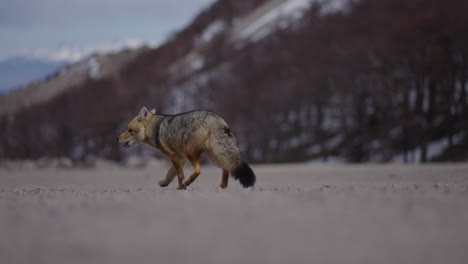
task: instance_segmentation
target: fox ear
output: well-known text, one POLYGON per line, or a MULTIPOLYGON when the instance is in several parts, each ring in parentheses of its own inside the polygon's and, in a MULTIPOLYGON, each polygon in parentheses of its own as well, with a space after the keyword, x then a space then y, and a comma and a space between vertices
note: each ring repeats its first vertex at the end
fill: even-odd
POLYGON ((138 116, 139 116, 139 121, 143 121, 147 119, 148 119, 149 115, 149 113, 146 107, 142 107, 138 116))
POLYGON ((157 114, 156 113, 156 109, 153 109, 149 112, 153 115, 157 114))

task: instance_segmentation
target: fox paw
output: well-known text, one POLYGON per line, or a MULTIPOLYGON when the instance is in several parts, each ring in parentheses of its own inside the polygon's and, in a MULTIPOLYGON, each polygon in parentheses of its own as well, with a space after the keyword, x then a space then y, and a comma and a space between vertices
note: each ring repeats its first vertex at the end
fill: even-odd
POLYGON ((169 184, 163 181, 160 181, 158 182, 160 187, 167 187, 169 184))
POLYGON ((189 180, 187 179, 183 181, 183 185, 186 187, 187 187, 193 182, 189 182, 189 180))
POLYGON ((176 189, 181 190, 185 190, 186 189, 186 185, 184 184, 180 184, 182 185, 178 185, 180 186, 176 189))
POLYGON ((220 184, 219 187, 223 189, 227 188, 227 185, 220 184))

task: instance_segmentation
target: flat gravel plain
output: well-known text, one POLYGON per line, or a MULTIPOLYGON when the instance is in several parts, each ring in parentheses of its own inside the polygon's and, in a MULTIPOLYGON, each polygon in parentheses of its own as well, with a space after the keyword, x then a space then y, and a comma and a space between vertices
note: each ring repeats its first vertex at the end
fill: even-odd
POLYGON ((166 188, 160 188, 157 184, 170 166, 165 163, 158 163, 146 168, 134 169, 112 166, 96 168, 82 168, 0 169, 0 263, 236 263, 438 263, 468 263, 468 164, 390 165, 354 165, 280 164, 252 166, 257 175, 257 183, 254 188, 244 189, 231 178, 227 190, 218 189, 222 170, 209 166, 204 166, 200 177, 185 191, 176 190, 176 181, 166 188))

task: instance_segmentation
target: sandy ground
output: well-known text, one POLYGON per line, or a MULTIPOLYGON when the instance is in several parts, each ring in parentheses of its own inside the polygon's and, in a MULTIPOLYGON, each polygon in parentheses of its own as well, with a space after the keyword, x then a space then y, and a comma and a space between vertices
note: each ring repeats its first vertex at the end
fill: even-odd
POLYGON ((396 165, 336 166, 305 164, 253 166, 258 178, 257 185, 252 189, 242 189, 238 182, 231 180, 228 190, 219 190, 221 171, 212 167, 203 167, 201 176, 185 191, 177 191, 175 182, 165 190, 156 185, 169 167, 166 163, 146 169, 103 168, 97 169, 42 169, 0 170, 0 263, 271 263, 468 263, 468 164, 456 164, 413 166, 396 165))

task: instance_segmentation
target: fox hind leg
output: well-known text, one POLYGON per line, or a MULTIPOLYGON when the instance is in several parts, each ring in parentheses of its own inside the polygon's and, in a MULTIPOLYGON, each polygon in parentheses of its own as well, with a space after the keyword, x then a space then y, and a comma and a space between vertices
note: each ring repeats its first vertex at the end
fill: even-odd
POLYGON ((169 185, 174 179, 177 174, 176 170, 174 166, 171 166, 171 167, 167 173, 165 179, 158 182, 161 187, 165 187, 169 185))
POLYGON ((220 187, 224 189, 227 188, 228 184, 229 176, 229 171, 228 171, 224 169, 223 168, 222 180, 220 186, 220 187))

